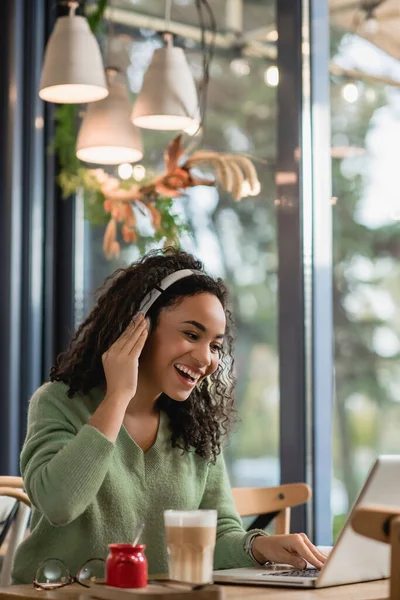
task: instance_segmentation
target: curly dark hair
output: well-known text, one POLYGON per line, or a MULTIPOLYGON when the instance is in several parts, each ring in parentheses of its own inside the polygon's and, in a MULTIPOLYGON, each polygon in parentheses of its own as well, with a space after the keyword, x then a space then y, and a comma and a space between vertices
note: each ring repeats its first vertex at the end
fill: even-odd
POLYGON ((69 386, 68 396, 72 398, 78 392, 86 394, 94 387, 105 386, 106 382, 102 362, 102 355, 124 331, 138 310, 143 298, 168 275, 182 269, 191 269, 204 273, 184 278, 172 285, 163 292, 148 312, 152 330, 156 328, 160 312, 164 307, 176 305, 186 296, 208 293, 215 295, 220 301, 226 314, 227 328, 218 369, 197 388, 193 390, 185 402, 176 402, 163 393, 157 401, 157 407, 169 416, 172 446, 191 451, 213 462, 220 452, 223 439, 229 432, 236 419, 234 402, 233 319, 229 309, 227 288, 221 279, 215 279, 206 274, 202 263, 191 255, 180 250, 168 248, 161 251, 151 251, 139 261, 125 268, 121 268, 108 278, 99 290, 97 302, 87 319, 82 323, 72 339, 66 352, 60 354, 50 373, 50 381, 61 381, 69 386))

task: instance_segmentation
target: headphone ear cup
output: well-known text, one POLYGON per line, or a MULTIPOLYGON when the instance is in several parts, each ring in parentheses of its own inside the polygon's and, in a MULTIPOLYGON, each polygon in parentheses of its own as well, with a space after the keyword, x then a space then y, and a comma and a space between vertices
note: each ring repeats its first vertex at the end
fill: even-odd
POLYGON ((146 322, 149 336, 151 334, 152 330, 151 321, 149 317, 147 317, 145 318, 146 322))

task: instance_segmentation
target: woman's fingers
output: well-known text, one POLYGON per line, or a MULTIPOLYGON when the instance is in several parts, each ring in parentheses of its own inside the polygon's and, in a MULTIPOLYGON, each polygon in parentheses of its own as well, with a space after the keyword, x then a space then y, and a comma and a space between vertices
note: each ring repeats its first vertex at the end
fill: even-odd
POLYGON ((126 355, 130 355, 135 352, 136 346, 139 340, 143 335, 147 335, 148 327, 146 321, 143 319, 132 331, 123 348, 122 352, 126 355))
POLYGON ((121 342, 121 350, 125 350, 128 354, 131 346, 132 337, 139 332, 140 333, 142 327, 144 322, 144 314, 140 313, 136 316, 135 316, 127 327, 124 333, 120 336, 121 342))
POLYGON ((301 535, 305 544, 306 544, 312 553, 324 564, 327 560, 327 556, 322 553, 309 539, 306 534, 303 533, 299 535, 301 535))
POLYGON ((316 568, 321 568, 325 562, 326 558, 311 542, 304 533, 299 534, 288 534, 256 537, 253 544, 253 551, 260 555, 265 559, 280 564, 289 564, 300 569, 306 568, 308 562, 316 568))
POLYGON ((283 556, 281 560, 279 560, 280 565, 281 564, 287 564, 297 568, 298 569, 302 569, 306 568, 307 564, 307 563, 304 559, 299 556, 288 551, 287 551, 283 553, 283 556))
POLYGON ((295 534, 293 537, 293 549, 299 557, 305 560, 317 568, 322 568, 323 563, 314 553, 307 545, 303 538, 303 534, 295 534))
POLYGON ((138 329, 135 336, 132 336, 131 340, 127 343, 126 347, 130 347, 128 354, 131 356, 139 357, 142 351, 148 335, 148 326, 145 321, 138 329))
POLYGON ((137 334, 140 333, 145 322, 143 313, 139 313, 129 324, 121 335, 114 343, 111 348, 120 352, 124 351, 124 353, 128 354, 130 350, 133 337, 137 337, 137 334))

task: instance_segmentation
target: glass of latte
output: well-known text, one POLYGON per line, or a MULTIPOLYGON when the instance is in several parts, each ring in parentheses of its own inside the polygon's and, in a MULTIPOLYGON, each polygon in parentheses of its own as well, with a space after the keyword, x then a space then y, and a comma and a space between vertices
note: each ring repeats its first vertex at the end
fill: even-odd
POLYGON ((169 579, 196 584, 204 584, 212 582, 214 548, 216 540, 217 510, 196 510, 190 511, 168 510, 164 512, 164 518, 169 571, 169 579))

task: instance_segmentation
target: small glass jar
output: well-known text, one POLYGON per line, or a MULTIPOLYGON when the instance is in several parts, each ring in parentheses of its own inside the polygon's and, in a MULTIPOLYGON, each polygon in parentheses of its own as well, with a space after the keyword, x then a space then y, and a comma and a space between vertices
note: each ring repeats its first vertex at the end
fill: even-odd
POLYGON ((109 544, 109 552, 106 563, 106 585, 114 587, 125 588, 139 588, 146 587, 148 580, 148 571, 147 560, 144 553, 145 545, 138 545, 134 546, 131 544, 109 544))

